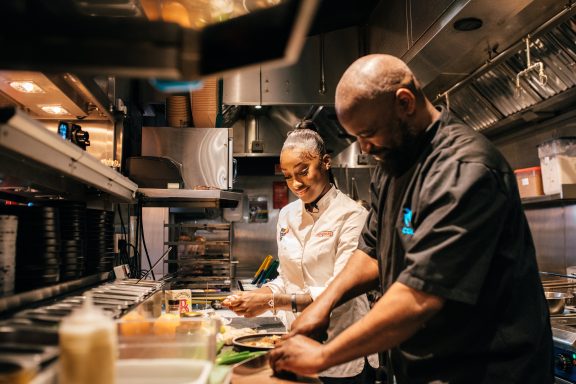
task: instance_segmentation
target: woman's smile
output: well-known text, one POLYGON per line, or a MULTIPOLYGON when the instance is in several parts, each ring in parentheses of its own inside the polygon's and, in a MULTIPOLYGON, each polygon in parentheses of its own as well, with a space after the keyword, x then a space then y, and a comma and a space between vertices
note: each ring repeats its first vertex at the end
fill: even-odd
POLYGON ((295 192, 298 197, 300 197, 304 195, 308 192, 309 188, 310 187, 305 187, 296 191, 295 192))

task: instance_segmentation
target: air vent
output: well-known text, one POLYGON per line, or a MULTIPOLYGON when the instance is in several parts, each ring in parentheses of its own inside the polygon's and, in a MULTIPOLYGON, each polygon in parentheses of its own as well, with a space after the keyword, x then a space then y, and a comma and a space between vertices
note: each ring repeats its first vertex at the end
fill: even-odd
POLYGON ((488 69, 462 86, 449 93, 450 108, 460 117, 477 130, 481 131, 489 128, 499 121, 514 114, 523 112, 570 89, 576 85, 576 79, 573 75, 576 71, 576 16, 573 16, 548 32, 532 40, 530 51, 533 62, 539 61, 543 63, 547 82, 543 83, 537 71, 528 72, 519 78, 520 89, 516 90, 516 76, 528 66, 525 49, 521 48, 506 59, 498 64, 488 69))

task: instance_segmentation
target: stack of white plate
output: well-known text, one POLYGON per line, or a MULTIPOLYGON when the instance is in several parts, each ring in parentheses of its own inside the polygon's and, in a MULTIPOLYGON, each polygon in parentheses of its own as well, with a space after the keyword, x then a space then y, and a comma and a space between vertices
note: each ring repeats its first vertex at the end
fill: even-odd
POLYGON ((217 97, 218 91, 217 82, 218 84, 217 78, 208 78, 203 80, 203 86, 201 89, 191 92, 190 94, 192 106, 192 114, 195 127, 207 128, 208 127, 215 127, 217 111, 217 97))
POLYGON ((167 122, 169 126, 174 127, 186 127, 190 126, 191 120, 190 105, 187 96, 169 96, 166 101, 167 122))

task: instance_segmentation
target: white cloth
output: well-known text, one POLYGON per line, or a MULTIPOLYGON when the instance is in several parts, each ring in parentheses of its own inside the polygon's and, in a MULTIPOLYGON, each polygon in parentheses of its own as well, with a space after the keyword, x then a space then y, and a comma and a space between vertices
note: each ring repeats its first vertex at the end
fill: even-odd
MULTIPOLYGON (((277 228, 278 256, 280 262, 279 277, 266 284, 274 293, 309 293, 315 300, 343 268, 357 247, 359 237, 368 213, 365 209, 337 189, 333 187, 317 202, 318 212, 311 213, 306 210, 301 200, 294 201, 280 211, 277 228)), ((336 308, 332 313, 328 333, 328 342, 366 314, 370 310, 366 295, 362 295, 336 308)), ((361 358, 333 367, 319 374, 320 376, 333 377, 351 377, 359 374, 364 366, 364 359, 361 358)), ((279 311, 278 315, 289 328, 295 317, 293 313, 288 311, 279 311)), ((371 355, 369 358, 370 366, 378 367, 377 355, 371 355)))

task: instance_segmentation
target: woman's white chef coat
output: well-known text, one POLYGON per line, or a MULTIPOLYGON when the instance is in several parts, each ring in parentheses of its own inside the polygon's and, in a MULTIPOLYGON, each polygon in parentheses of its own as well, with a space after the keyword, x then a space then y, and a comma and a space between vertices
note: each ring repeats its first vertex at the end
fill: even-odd
MULTIPOLYGON (((368 212, 358 204, 333 186, 317 203, 317 208, 311 213, 306 210, 303 201, 297 200, 287 205, 280 211, 277 228, 278 257, 280 262, 279 277, 266 284, 274 293, 309 293, 313 299, 317 298, 333 279, 343 268, 358 245, 358 238, 364 225, 368 212)), ((328 333, 328 340, 330 340, 361 318, 370 310, 366 295, 362 295, 336 308, 332 313, 328 333)), ((364 367, 364 358, 358 359, 333 367, 321 373, 320 376, 333 377, 348 377, 358 375, 364 367)), ((279 311, 279 316, 288 328, 296 315, 289 311, 279 311)), ((370 366, 378 367, 377 355, 370 355, 370 366)))

